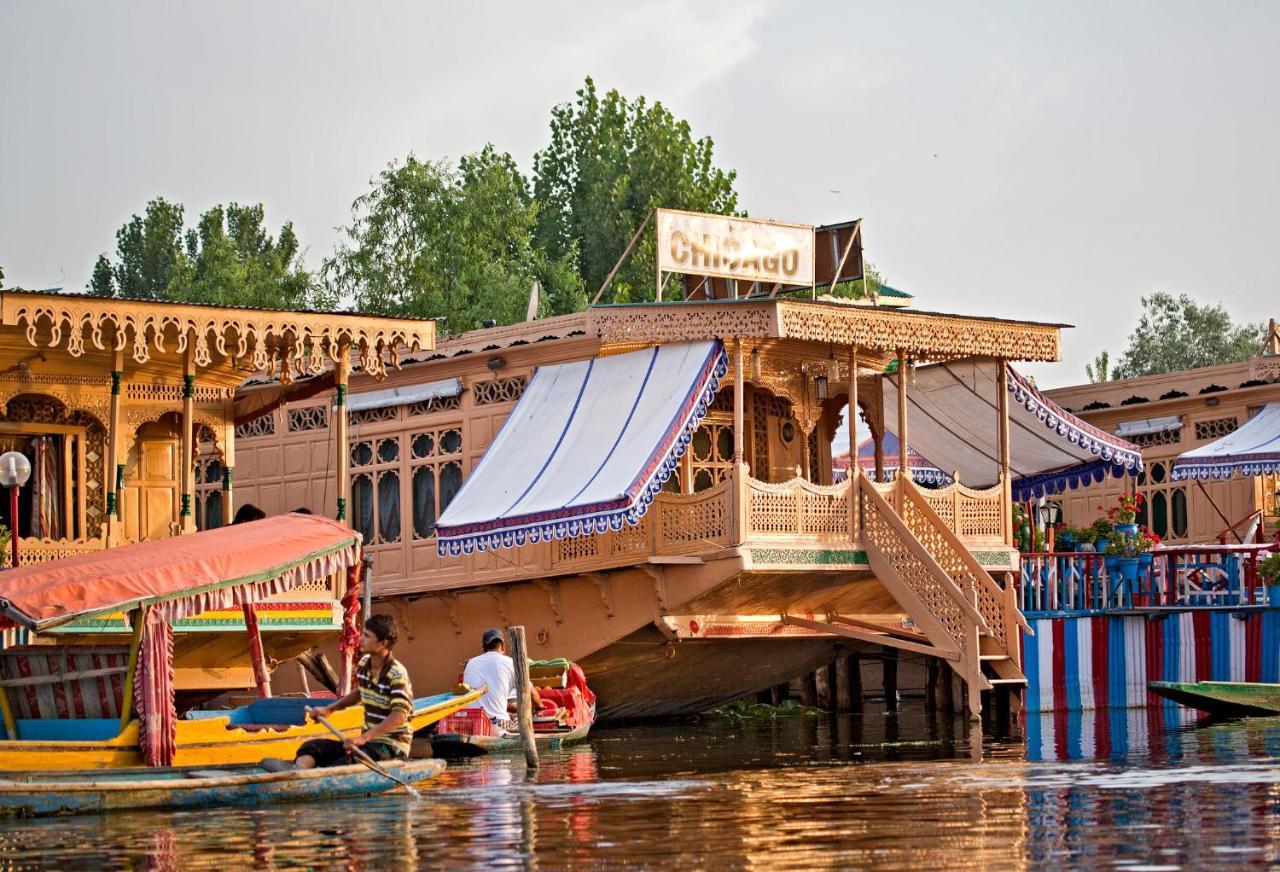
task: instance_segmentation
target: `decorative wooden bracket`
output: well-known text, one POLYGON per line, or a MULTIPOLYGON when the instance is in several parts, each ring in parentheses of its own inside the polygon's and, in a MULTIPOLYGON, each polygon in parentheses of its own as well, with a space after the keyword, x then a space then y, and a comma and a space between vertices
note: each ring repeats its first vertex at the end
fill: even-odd
POLYGON ((582 575, 594 583, 599 589, 607 617, 612 618, 615 614, 612 580, 607 573, 589 572, 582 575))
POLYGON ((462 636, 462 628, 458 611, 458 594, 451 592, 443 593, 432 593, 428 595, 438 598, 446 604, 449 611, 449 616, 456 635, 462 636))
POLYGON ((560 586, 559 580, 535 580, 535 584, 542 588, 547 592, 550 606, 552 610, 556 623, 563 623, 564 619, 560 586))
POLYGON ((489 587, 484 590, 495 600, 497 607, 501 623, 505 626, 510 626, 509 611, 509 591, 504 587, 489 587))
POLYGON ((665 613, 668 609, 667 593, 665 581, 665 572, 662 566, 641 565, 637 567, 652 579, 660 610, 665 613))

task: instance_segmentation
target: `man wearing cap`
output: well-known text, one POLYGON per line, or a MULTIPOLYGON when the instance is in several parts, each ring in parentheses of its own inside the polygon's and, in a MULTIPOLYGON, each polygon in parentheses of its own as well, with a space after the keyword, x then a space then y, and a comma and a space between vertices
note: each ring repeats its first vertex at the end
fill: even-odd
MULTIPOLYGON (((492 628, 482 633, 482 645, 483 653, 470 659, 466 665, 462 682, 472 688, 486 687, 485 691, 480 700, 481 707, 492 723, 502 732, 514 733, 519 731, 518 723, 511 716, 516 710, 516 676, 513 659, 506 654, 504 635, 500 630, 492 628)), ((531 688, 532 700, 535 712, 541 707, 541 699, 536 688, 531 688)))

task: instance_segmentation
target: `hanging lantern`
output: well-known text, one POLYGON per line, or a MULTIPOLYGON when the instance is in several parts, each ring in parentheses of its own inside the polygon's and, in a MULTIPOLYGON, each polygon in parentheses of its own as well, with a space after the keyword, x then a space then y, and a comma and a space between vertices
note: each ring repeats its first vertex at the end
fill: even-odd
POLYGON ((828 376, 821 374, 815 377, 815 396, 818 402, 824 402, 829 398, 828 389, 828 376))

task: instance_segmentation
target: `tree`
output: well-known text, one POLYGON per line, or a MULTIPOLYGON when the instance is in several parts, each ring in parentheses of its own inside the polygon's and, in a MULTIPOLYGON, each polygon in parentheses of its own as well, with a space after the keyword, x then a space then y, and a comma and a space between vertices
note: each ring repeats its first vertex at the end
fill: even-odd
POLYGON ((1087 363, 1085 368, 1087 377, 1091 383, 1098 383, 1110 380, 1110 367, 1109 352, 1104 349, 1095 359, 1092 363, 1087 363))
POLYGON ((1136 328, 1128 337, 1128 346, 1114 373, 1115 378, 1128 378, 1242 361, 1257 353, 1266 331, 1262 323, 1235 324, 1223 306, 1200 304, 1184 293, 1175 298, 1169 293, 1159 292, 1141 298, 1143 313, 1136 328))
MULTIPOLYGON (((693 140, 688 122, 676 119, 660 102, 649 104, 643 96, 629 102, 615 89, 600 97, 590 76, 574 102, 561 104, 552 110, 550 144, 535 155, 533 193, 539 207, 536 236, 538 246, 552 260, 576 259, 577 271, 588 294, 594 294, 652 208, 663 207, 732 215, 737 207, 736 172, 719 170, 713 163, 713 141, 708 137, 693 140)), ((649 300, 654 298, 655 254, 652 229, 642 237, 611 285, 607 299, 615 301, 649 300)))
POLYGON ((574 311, 585 306, 585 298, 571 258, 548 258, 533 245, 538 212, 526 180, 509 154, 498 153, 490 144, 478 153, 461 158, 455 170, 444 161, 424 162, 410 154, 402 164, 394 161, 371 182, 371 190, 353 202, 351 225, 343 229, 336 254, 325 262, 322 273, 331 293, 353 301, 358 310, 412 317, 443 317, 442 333, 456 333, 480 327, 486 319, 505 324, 523 320, 532 283, 540 280, 545 290, 539 314, 574 311))
POLYGON ((331 307, 334 301, 315 283, 303 264, 299 242, 290 222, 286 222, 274 238, 266 231, 263 205, 218 204, 201 215, 195 227, 186 229, 183 206, 158 197, 147 204, 144 216, 135 215, 117 231, 116 262, 101 254, 95 264, 88 289, 97 296, 258 307, 288 310, 331 307))

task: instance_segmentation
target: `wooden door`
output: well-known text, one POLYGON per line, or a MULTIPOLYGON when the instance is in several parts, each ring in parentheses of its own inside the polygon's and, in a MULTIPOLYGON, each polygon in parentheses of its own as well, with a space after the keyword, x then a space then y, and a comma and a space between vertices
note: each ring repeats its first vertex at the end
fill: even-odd
POLYGON ((125 536, 135 542, 173 536, 179 512, 179 479, 180 449, 178 435, 168 425, 153 423, 141 428, 126 463, 122 508, 125 536))

